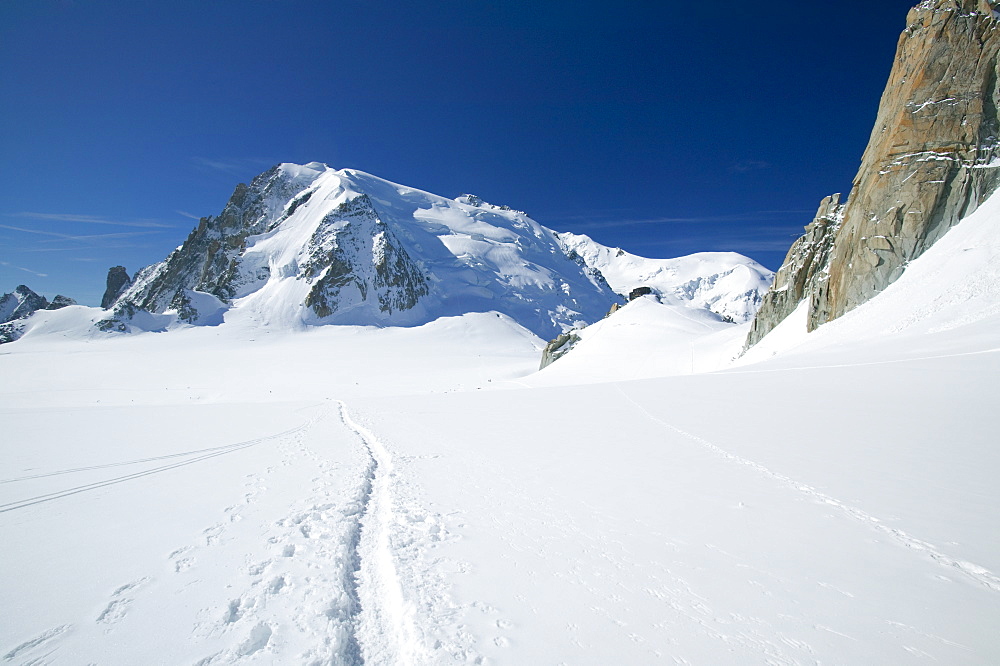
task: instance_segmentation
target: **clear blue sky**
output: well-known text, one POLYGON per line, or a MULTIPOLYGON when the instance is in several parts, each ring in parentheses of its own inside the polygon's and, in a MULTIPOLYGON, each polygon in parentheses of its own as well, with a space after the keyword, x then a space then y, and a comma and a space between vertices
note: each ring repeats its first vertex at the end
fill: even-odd
POLYGON ((187 236, 197 217, 219 213, 235 186, 278 162, 323 161, 337 168, 350 167, 449 197, 469 192, 523 210, 548 227, 578 232, 644 256, 667 257, 705 250, 734 250, 775 268, 824 195, 847 190, 859 163, 911 0, 734 3, 653 1, 315 0, 104 2, 97 0, 0 0, 0 292, 24 283, 50 297, 61 292, 89 305, 99 301, 108 267, 121 263, 130 271, 162 259, 187 236))

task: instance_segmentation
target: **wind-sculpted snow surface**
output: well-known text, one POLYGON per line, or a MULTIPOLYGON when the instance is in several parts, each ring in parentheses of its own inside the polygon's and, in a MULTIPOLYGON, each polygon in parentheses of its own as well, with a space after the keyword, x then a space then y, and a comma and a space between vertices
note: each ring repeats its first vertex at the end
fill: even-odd
POLYGON ((486 203, 474 196, 449 199, 385 181, 357 170, 335 170, 317 162, 303 165, 282 164, 258 176, 249 186, 240 185, 221 215, 203 219, 182 246, 161 263, 140 270, 114 306, 106 330, 132 330, 135 312, 168 313, 189 324, 216 324, 227 309, 226 319, 250 318, 257 324, 297 328, 305 324, 417 325, 442 316, 491 311, 504 313, 546 339, 579 323, 589 323, 601 317, 617 299, 601 277, 565 255, 554 234, 522 212, 486 203))

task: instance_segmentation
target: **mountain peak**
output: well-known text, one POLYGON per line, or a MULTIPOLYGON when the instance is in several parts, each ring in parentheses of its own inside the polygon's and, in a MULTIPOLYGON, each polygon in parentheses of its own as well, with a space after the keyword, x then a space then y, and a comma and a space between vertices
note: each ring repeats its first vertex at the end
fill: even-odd
POLYGON ((160 263, 139 271, 114 305, 106 329, 127 328, 136 312, 173 316, 193 325, 210 319, 248 317, 261 324, 296 326, 321 323, 380 325, 415 325, 441 316, 490 311, 502 312, 543 337, 599 319, 618 297, 563 253, 553 233, 521 212, 505 206, 493 206, 472 195, 454 200, 413 189, 352 169, 335 170, 317 161, 304 165, 283 163, 257 176, 249 185, 238 186, 221 214, 203 219, 180 248, 160 263))

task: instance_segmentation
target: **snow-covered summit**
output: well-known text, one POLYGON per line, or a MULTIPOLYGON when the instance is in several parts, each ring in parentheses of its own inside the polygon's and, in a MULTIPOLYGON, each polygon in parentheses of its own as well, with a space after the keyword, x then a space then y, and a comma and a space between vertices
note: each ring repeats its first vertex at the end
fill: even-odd
POLYGON ((614 291, 625 297, 636 287, 649 286, 665 304, 711 310, 724 319, 738 323, 743 323, 752 319, 774 277, 773 273, 752 259, 734 252, 703 252, 670 259, 650 259, 599 244, 585 235, 562 232, 556 235, 566 254, 579 256, 586 265, 599 271, 614 291))
POLYGON ((400 185, 354 169, 337 170, 314 161, 306 165, 280 164, 237 188, 222 214, 203 219, 187 240, 164 261, 139 271, 115 304, 106 329, 127 330, 137 312, 169 314, 193 325, 246 317, 259 324, 297 327, 306 324, 417 325, 443 316, 492 311, 503 313, 542 337, 552 337, 563 330, 599 319, 618 298, 604 282, 564 253, 554 233, 521 212, 505 206, 493 206, 472 195, 451 199, 400 185))

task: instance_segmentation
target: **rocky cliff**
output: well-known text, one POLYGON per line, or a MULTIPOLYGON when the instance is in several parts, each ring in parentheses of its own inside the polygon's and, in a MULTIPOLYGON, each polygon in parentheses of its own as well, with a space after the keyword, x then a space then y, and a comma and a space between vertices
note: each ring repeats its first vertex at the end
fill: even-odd
POLYGON ((109 269, 106 281, 106 290, 102 298, 101 307, 105 309, 111 308, 124 291, 131 283, 131 279, 123 266, 116 266, 109 269))
POLYGON ((840 316, 874 296, 900 276, 907 263, 921 254, 962 218, 974 211, 1000 184, 998 54, 1000 50, 1000 3, 986 0, 925 0, 909 12, 886 89, 881 100, 876 122, 846 205, 833 217, 821 206, 820 213, 791 251, 757 317, 746 345, 752 345, 791 312, 802 298, 809 300, 808 330, 840 316))
POLYGON ((840 194, 835 194, 823 200, 812 222, 805 227, 805 233, 793 243, 769 290, 764 296, 758 314, 753 320, 747 346, 754 344, 761 339, 794 310, 802 300, 809 297, 813 289, 828 280, 830 255, 837 232, 841 226, 845 207, 840 201, 840 194))

